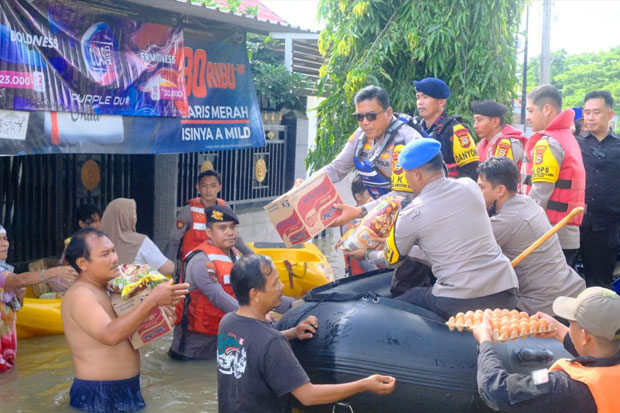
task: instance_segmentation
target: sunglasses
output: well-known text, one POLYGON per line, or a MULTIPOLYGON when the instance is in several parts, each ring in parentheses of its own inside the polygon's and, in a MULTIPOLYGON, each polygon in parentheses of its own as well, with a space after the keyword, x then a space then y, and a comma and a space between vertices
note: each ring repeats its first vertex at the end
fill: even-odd
POLYGON ((370 122, 375 121, 378 115, 381 113, 386 112, 384 111, 377 113, 370 112, 365 114, 361 113, 354 113, 353 115, 358 122, 362 122, 365 118, 370 122))

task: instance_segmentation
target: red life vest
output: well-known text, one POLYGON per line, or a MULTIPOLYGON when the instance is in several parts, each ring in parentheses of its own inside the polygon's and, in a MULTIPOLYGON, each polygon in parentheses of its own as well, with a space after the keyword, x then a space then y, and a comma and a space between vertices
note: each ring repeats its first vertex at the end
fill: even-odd
POLYGON ((344 258, 345 262, 345 272, 351 276, 354 276, 362 274, 366 272, 360 265, 357 259, 345 256, 344 258))
MULTIPOLYGON (((516 139, 520 141, 525 148, 528 140, 527 137, 523 136, 521 131, 509 125, 506 125, 500 132, 500 136, 497 137, 492 144, 486 139, 481 139, 476 147, 480 158, 480 162, 483 162, 487 160, 487 155, 491 153, 493 157, 499 157, 504 156, 508 157, 514 161, 513 149, 511 139, 516 139)), ((522 160, 518 160, 516 164, 517 168, 521 171, 522 164, 522 160)))
MULTIPOLYGON (((217 335, 219 324, 225 313, 216 307, 204 296, 200 290, 196 288, 190 291, 188 298, 179 302, 176 307, 176 324, 182 324, 184 317, 186 320, 188 329, 194 332, 211 335, 217 335), (189 300, 187 311, 185 311, 185 306, 189 300)), ((218 283, 221 285, 225 292, 234 297, 232 286, 230 282, 230 274, 233 264, 231 257, 208 241, 204 241, 193 251, 203 251, 214 265, 218 283)), ((240 257, 237 251, 233 247, 232 251, 236 261, 240 257)), ((179 283, 184 282, 185 274, 181 271, 179 283)), ((183 270, 186 266, 188 261, 183 261, 183 270)))
MULTIPOLYGON (((555 188, 549 199, 545 210, 552 226, 557 223, 566 216, 576 207, 585 207, 585 171, 579 145, 569 128, 573 121, 574 113, 571 109, 567 109, 558 115, 549 125, 546 129, 531 136, 527 142, 521 176, 521 193, 526 195, 530 192, 532 184, 531 180, 533 160, 532 153, 537 142, 544 136, 550 136, 561 144, 565 155, 561 165, 557 181, 555 183, 555 188)), ((583 219, 583 215, 579 215, 567 224, 579 226, 583 219)))
POLYGON ((598 413, 615 413, 620 412, 620 399, 617 395, 620 378, 620 365, 604 367, 585 367, 576 362, 572 362, 568 359, 560 359, 551 366, 550 371, 559 370, 563 370, 573 379, 587 385, 595 401, 598 413))
MULTIPOLYGON (((206 233, 206 216, 204 212, 205 207, 199 196, 190 200, 188 203, 191 209, 192 221, 184 235, 181 251, 181 259, 184 259, 190 251, 194 250, 201 242, 209 240, 209 238, 206 233)), ((226 203, 224 200, 217 198, 216 200, 216 204, 225 207, 226 203)))

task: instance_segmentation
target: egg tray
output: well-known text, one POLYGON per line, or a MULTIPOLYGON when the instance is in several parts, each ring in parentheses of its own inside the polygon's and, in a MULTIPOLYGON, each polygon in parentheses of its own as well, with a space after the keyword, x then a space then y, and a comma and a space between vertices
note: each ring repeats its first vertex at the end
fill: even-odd
POLYGON ((533 335, 547 333, 553 331, 553 326, 549 324, 546 320, 533 315, 531 316, 524 312, 520 312, 516 310, 500 309, 487 309, 483 310, 469 311, 465 313, 461 312, 450 318, 445 324, 449 327, 450 331, 457 330, 461 332, 481 323, 486 314, 490 322, 492 330, 492 336, 494 340, 503 342, 520 338, 524 338, 529 335, 533 335))

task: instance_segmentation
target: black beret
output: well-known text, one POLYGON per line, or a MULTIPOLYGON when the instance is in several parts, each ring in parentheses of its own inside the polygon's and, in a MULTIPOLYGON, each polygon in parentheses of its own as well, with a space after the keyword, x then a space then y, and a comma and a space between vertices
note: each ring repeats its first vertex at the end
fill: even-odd
POLYGON ((235 213, 227 206, 215 205, 217 206, 213 206, 205 208, 206 221, 207 223, 220 222, 224 222, 233 221, 237 224, 239 224, 239 220, 235 213))
POLYGON ((503 118, 508 110, 507 106, 496 102, 493 100, 488 99, 480 101, 475 101, 470 104, 474 114, 477 114, 490 117, 494 117, 503 118))

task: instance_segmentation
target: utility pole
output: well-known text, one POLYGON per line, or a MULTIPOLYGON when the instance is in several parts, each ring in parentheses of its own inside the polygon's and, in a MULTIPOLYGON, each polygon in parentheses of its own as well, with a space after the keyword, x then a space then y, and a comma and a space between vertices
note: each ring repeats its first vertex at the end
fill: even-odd
POLYGON ((526 126, 526 107, 527 81, 528 59, 528 49, 529 27, 529 4, 526 7, 526 20, 524 49, 523 68, 523 83, 522 87, 521 110, 521 115, 520 120, 525 132, 526 126))
POLYGON ((550 43, 551 21, 551 0, 543 0, 543 18, 541 54, 541 63, 540 84, 550 84, 550 70, 551 58, 550 43))

